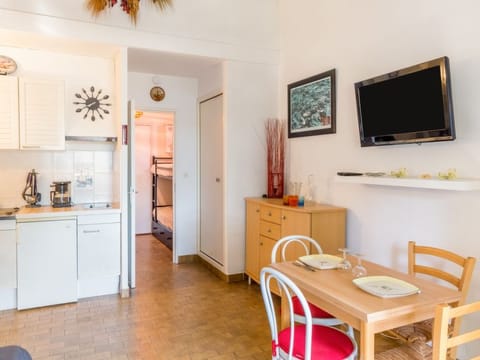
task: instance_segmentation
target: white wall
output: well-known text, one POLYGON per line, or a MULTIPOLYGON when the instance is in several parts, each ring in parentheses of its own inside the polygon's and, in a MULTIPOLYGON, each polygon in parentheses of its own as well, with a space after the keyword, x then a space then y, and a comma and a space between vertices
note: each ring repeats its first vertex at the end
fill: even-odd
POLYGON ((226 61, 223 68, 224 108, 224 155, 225 163, 224 167, 225 175, 225 229, 226 273, 231 274, 244 273, 245 235, 245 196, 260 196, 266 192, 266 157, 264 123, 267 118, 275 117, 278 107, 278 99, 276 87, 278 80, 278 70, 277 66, 230 61, 226 61))
MULTIPOLYGON (((333 68, 337 69, 337 134, 292 139, 288 141, 287 178, 305 182, 309 174, 315 174, 315 200, 348 207, 347 230, 347 246, 366 255, 368 259, 406 271, 407 255, 407 242, 411 240, 452 250, 461 254, 480 258, 478 215, 480 208, 480 193, 396 188, 333 183, 333 177, 338 170, 377 171, 390 171, 405 166, 411 175, 426 173, 436 174, 449 168, 456 168, 459 176, 480 178, 480 127, 478 117, 480 66, 480 48, 475 45, 480 35, 480 29, 476 24, 476 16, 480 11, 480 3, 465 0, 461 5, 445 0, 387 2, 379 0, 349 1, 304 0, 297 2, 280 0, 280 17, 282 45, 281 66, 282 117, 287 118, 287 84, 333 68), (353 85, 357 81, 432 59, 444 55, 450 57, 457 141, 416 145, 402 145, 373 148, 360 148, 353 85)), ((478 300, 480 296, 480 265, 477 266, 472 283, 469 300, 478 300)))
POLYGON ((245 0, 241 1, 231 0, 211 0, 207 1, 175 0, 173 8, 162 13, 153 8, 145 1, 140 2, 139 18, 136 27, 131 23, 127 14, 120 10, 120 2, 113 8, 106 11, 97 18, 93 18, 86 8, 84 1, 67 1, 45 0, 40 3, 33 0, 1 0, 0 8, 1 27, 13 30, 44 33, 55 37, 67 39, 71 37, 83 40, 92 40, 102 43, 172 52, 221 58, 276 62, 278 46, 277 25, 277 0, 245 0))
POLYGON ((198 79, 157 75, 160 84, 166 92, 164 100, 160 102, 154 102, 148 94, 153 85, 152 78, 155 74, 147 74, 130 72, 128 78, 128 97, 134 100, 137 109, 146 110, 170 111, 175 113, 175 133, 174 152, 175 156, 174 175, 175 201, 174 208, 174 218, 182 221, 175 224, 175 256, 196 254, 197 226, 197 137, 197 95, 198 79))

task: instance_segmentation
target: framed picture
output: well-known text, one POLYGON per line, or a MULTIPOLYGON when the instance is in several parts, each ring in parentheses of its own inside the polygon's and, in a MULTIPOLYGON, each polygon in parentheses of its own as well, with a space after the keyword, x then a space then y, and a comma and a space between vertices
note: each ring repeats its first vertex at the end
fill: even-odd
POLYGON ((288 138, 318 135, 332 133, 336 133, 335 104, 335 69, 298 81, 288 85, 288 138))

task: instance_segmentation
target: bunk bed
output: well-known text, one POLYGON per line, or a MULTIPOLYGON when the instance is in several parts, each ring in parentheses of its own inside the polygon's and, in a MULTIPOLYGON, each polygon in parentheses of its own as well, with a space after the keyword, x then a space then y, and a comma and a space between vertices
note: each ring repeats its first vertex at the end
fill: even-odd
POLYGON ((152 175, 152 234, 169 248, 172 249, 173 225, 173 202, 172 195, 173 159, 170 157, 159 157, 153 156, 152 159, 151 171, 152 175))

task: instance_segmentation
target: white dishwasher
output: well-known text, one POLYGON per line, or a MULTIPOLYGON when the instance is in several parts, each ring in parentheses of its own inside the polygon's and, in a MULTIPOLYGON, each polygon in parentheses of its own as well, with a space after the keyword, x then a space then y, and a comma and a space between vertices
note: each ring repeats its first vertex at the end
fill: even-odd
POLYGON ((18 281, 17 304, 18 310, 50 305, 73 302, 77 301, 77 255, 76 232, 76 217, 49 217, 47 218, 27 218, 17 219, 17 277, 18 281))

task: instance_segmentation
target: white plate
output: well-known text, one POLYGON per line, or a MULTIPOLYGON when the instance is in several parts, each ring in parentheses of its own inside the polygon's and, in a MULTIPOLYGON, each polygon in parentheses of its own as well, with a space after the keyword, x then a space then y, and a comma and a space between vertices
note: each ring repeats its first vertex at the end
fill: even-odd
POLYGON ((332 269, 336 268, 338 263, 343 259, 336 256, 325 254, 314 254, 312 255, 308 255, 300 257, 299 260, 304 263, 318 269, 332 269))
POLYGON ((353 283, 361 289, 373 295, 385 298, 389 298, 405 296, 415 294, 420 292, 419 288, 409 283, 402 280, 387 276, 367 276, 354 279, 353 283))

